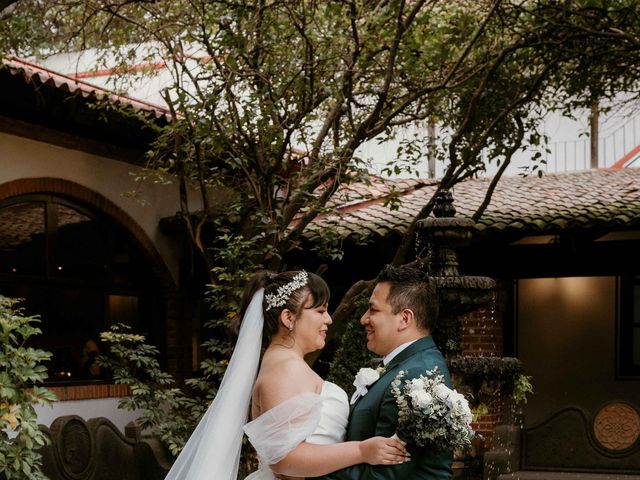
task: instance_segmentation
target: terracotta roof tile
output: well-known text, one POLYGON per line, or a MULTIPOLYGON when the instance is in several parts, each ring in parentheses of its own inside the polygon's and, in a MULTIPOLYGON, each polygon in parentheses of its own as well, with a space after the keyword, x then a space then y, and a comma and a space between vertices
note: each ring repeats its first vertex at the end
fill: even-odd
POLYGON ((55 72, 46 68, 15 57, 1 59, 0 68, 5 68, 13 75, 22 77, 26 83, 30 83, 35 86, 48 85, 61 91, 79 95, 85 98, 107 99, 114 104, 132 107, 137 112, 142 112, 145 116, 159 118, 164 117, 170 121, 170 113, 167 108, 124 95, 120 95, 108 90, 60 73, 55 72))
MULTIPOLYGON (((622 170, 592 170, 566 173, 546 174, 542 177, 505 177, 498 183, 490 204, 477 223, 477 231, 487 234, 497 231, 522 230, 536 232, 555 231, 575 227, 640 226, 640 169, 629 168, 622 170)), ((351 198, 341 205, 339 195, 334 204, 340 214, 332 219, 337 220, 345 232, 368 234, 373 229, 378 232, 395 230, 404 233, 409 223, 427 202, 436 189, 435 184, 430 180, 390 181, 375 177, 373 186, 350 185, 351 198), (394 186, 401 190, 401 205, 397 211, 383 205, 385 198, 394 186), (374 195, 363 199, 362 192, 378 192, 374 195), (360 192, 360 201, 353 195, 360 192)), ((490 179, 476 179, 460 183, 453 188, 454 205, 459 216, 471 217, 483 200, 490 179)), ((318 219, 314 225, 321 225, 324 220, 318 219)))

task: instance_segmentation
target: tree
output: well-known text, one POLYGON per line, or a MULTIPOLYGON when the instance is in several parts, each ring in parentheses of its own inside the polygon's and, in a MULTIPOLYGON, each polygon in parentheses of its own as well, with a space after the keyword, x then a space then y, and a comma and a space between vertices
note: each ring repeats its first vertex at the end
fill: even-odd
MULTIPOLYGON (((545 142, 535 128, 548 110, 567 111, 590 103, 585 91, 605 100, 620 91, 637 91, 639 4, 630 0, 521 1, 355 0, 217 0, 137 0, 24 0, 3 25, 29 25, 29 43, 16 38, 14 51, 65 49, 100 47, 109 56, 116 55, 123 64, 143 48, 165 59, 173 80, 164 94, 176 120, 160 132, 149 158, 149 169, 178 175, 185 191, 188 181, 199 185, 205 208, 200 212, 191 212, 184 193, 182 197, 183 219, 196 254, 210 276, 212 305, 218 314, 214 327, 226 326, 228 310, 237 310, 238 288, 257 265, 282 270, 287 253, 298 247, 307 228, 318 215, 329 212, 329 202, 342 185, 369 181, 366 160, 357 155, 364 142, 389 140, 410 125, 434 122, 442 133, 435 146, 436 157, 447 165, 439 186, 446 188, 486 170, 488 162, 500 166, 475 217, 481 216, 498 181, 516 151, 545 142)), ((426 133, 402 143, 388 170, 392 172, 413 171, 428 147, 426 133)), ((416 222, 430 214, 433 200, 417 215, 394 258, 396 265, 410 261, 416 222)), ((333 316, 335 321, 348 317, 355 298, 371 284, 365 281, 355 284, 333 316)), ((340 255, 328 234, 312 247, 321 255, 340 255)), ((227 348, 215 338, 207 344, 213 359, 224 358, 227 348)), ((217 378, 225 363, 214 360, 205 363, 204 372, 217 378)), ((534 158, 530 170, 537 170, 542 155, 534 158)), ((211 393, 207 383, 197 385, 211 393)))

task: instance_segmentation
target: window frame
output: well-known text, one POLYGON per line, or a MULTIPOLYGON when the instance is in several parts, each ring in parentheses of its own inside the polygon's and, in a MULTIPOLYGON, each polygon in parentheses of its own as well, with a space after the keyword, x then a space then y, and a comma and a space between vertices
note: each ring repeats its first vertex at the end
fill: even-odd
POLYGON ((640 290, 640 275, 625 275, 617 278, 618 293, 616 319, 616 346, 615 350, 616 358, 616 380, 640 380, 640 362, 634 365, 633 358, 634 348, 640 348, 640 345, 635 345, 635 341, 640 344, 640 333, 634 337, 634 329, 640 330, 640 314, 638 314, 638 320, 634 320, 634 313, 640 313, 640 294, 636 305, 634 291, 636 289, 640 290))
MULTIPOLYGON (((135 275, 126 279, 124 283, 114 282, 107 278, 88 278, 80 276, 72 276, 58 275, 57 264, 56 240, 58 233, 60 213, 59 207, 69 208, 97 223, 107 234, 106 246, 109 250, 108 256, 112 256, 122 241, 126 242, 126 248, 130 254, 135 255, 139 253, 140 246, 125 228, 106 217, 101 212, 63 195, 48 193, 28 193, 0 200, 0 211, 11 206, 30 203, 43 205, 44 225, 44 268, 37 273, 5 272, 0 270, 0 286, 6 286, 16 282, 65 289, 73 289, 77 287, 89 288, 94 290, 104 298, 104 321, 103 332, 113 323, 106 303, 110 295, 136 296, 138 303, 137 328, 150 328, 155 331, 154 337, 162 333, 164 321, 161 325, 150 325, 156 322, 156 317, 153 313, 163 308, 154 289, 155 279, 152 275, 148 278, 154 283, 138 279, 135 275)), ((99 378, 64 379, 49 377, 45 382, 45 386, 70 388, 76 385, 111 384, 112 380, 107 375, 99 378)), ((162 359, 166 353, 166 345, 148 337, 148 341, 157 343, 162 359)))

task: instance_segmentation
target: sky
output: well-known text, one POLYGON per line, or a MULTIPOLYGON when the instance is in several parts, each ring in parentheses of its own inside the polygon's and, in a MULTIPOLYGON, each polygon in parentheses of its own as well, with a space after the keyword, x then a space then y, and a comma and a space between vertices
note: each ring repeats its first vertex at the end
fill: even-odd
MULTIPOLYGON (((545 153, 546 164, 541 167, 545 172, 558 172, 588 169, 590 164, 589 127, 589 111, 577 112, 575 119, 564 118, 557 114, 549 114, 540 130, 549 137, 548 152, 545 153)), ((599 164, 602 168, 611 166, 640 144, 640 119, 632 107, 623 109, 612 108, 608 113, 601 116, 599 128, 599 164)), ((35 62, 60 73, 75 76, 89 83, 106 88, 114 88, 111 80, 113 73, 96 66, 96 52, 92 50, 55 55, 35 62)), ((426 135, 426 126, 409 129, 394 141, 381 144, 376 140, 371 141, 361 147, 355 154, 371 162, 371 168, 374 173, 382 173, 388 160, 396 158, 396 151, 402 139, 416 135, 426 135)), ((160 93, 162 86, 167 84, 169 75, 166 69, 159 68, 156 75, 148 76, 136 75, 136 81, 128 88, 127 95, 159 105, 166 105, 160 93)), ((505 175, 518 175, 524 172, 523 168, 530 164, 530 159, 533 152, 526 151, 517 153, 505 175)), ((149 56, 140 51, 139 66, 157 68, 159 64, 148 61, 149 56)), ((428 177, 427 157, 425 152, 424 160, 419 163, 417 171, 419 177, 428 177)), ((445 164, 436 164, 436 177, 440 177, 444 172, 445 164)), ((493 161, 484 175, 491 176, 497 167, 493 161)), ((405 177, 416 176, 415 171, 402 173, 394 176, 405 177)))

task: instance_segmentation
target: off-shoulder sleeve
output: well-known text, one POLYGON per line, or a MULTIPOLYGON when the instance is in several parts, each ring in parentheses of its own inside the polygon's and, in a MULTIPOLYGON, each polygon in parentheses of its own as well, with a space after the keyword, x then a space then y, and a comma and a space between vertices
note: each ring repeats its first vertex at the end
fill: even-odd
POLYGON ((255 449, 262 462, 268 465, 277 463, 314 432, 320 420, 321 410, 321 396, 312 392, 306 392, 289 399, 264 413, 244 426, 244 431, 255 449))

